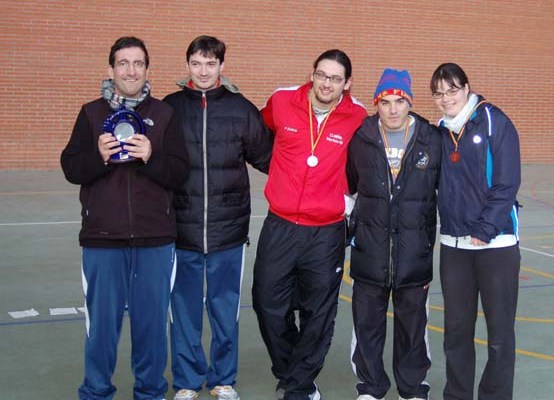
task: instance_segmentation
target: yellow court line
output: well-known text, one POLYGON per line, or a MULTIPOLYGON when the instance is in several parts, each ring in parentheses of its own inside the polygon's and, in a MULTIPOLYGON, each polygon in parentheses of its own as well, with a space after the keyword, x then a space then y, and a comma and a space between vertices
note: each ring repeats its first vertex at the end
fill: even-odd
POLYGON ((339 298, 350 303, 352 303, 352 299, 350 297, 340 294, 339 293, 339 298))
MULTIPOLYGON (((554 324, 554 319, 541 318, 531 317, 516 317, 516 321, 523 322, 543 323, 548 324, 554 324)), ((544 277, 554 279, 554 274, 552 274, 534 269, 527 267, 522 267, 521 270, 544 277)), ((345 275, 343 275, 343 281, 351 286, 352 286, 352 280, 347 273, 350 266, 348 260, 345 264, 345 275)), ((440 311, 444 311, 444 307, 430 305, 429 308, 433 310, 440 311)), ((484 314, 482 312, 478 312, 478 317, 484 317, 484 314)), ((347 298, 343 298, 344 300, 349 301, 347 298)))
POLYGON ((542 323, 546 323, 550 324, 554 323, 554 319, 535 318, 533 317, 516 317, 516 321, 525 322, 542 323))
MULTIPOLYGON (((546 354, 538 353, 520 349, 516 349, 516 354, 522 355, 534 358, 550 361, 554 361, 554 356, 546 354)), ((429 330, 440 333, 444 334, 444 329, 430 324, 427 325, 429 330)), ((475 338, 474 341, 475 343, 483 346, 487 346, 488 342, 481 339, 475 338)), ((348 302, 352 303, 351 297, 340 294, 339 298, 348 302)), ((445 310, 441 307, 435 306, 430 306, 431 309, 440 310, 445 310)), ((393 313, 387 312, 387 317, 393 317, 393 313)))
POLYGON ((346 268, 345 271, 345 275, 344 273, 343 278, 342 280, 346 283, 351 286, 353 285, 353 281, 351 277, 347 274, 346 273, 346 268))
POLYGON ((537 358, 550 361, 554 361, 554 356, 533 352, 528 351, 519 349, 516 349, 516 354, 523 355, 535 358, 537 358))
MULTIPOLYGON (((533 317, 516 317, 516 321, 525 322, 545 323, 550 324, 554 323, 554 319, 537 318, 533 317)), ((438 306, 430 305, 429 308, 436 311, 444 311, 444 307, 440 306, 438 306)), ((484 313, 480 312, 478 312, 478 316, 480 317, 484 317, 484 313)))
POLYGON ((521 271, 522 270, 526 272, 531 273, 544 277, 554 279, 554 274, 549 273, 527 267, 521 267, 521 271))

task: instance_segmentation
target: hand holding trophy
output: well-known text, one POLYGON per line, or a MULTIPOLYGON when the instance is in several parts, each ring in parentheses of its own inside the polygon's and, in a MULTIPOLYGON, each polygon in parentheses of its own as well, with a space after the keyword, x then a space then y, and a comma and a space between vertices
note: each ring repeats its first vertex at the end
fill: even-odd
POLYGON ((99 138, 99 148, 105 162, 116 163, 122 163, 136 160, 138 158, 142 158, 146 162, 148 158, 140 157, 135 157, 136 155, 149 157, 151 152, 148 139, 144 136, 145 128, 143 121, 139 114, 122 106, 104 121, 104 132, 112 135, 112 138, 99 138), (129 150, 127 146, 133 146, 148 140, 148 147, 145 155, 142 149, 129 150), (132 136, 136 134, 142 135, 134 139, 132 136), (115 146, 117 141, 119 146, 115 146), (105 157, 109 154, 109 158, 105 157))

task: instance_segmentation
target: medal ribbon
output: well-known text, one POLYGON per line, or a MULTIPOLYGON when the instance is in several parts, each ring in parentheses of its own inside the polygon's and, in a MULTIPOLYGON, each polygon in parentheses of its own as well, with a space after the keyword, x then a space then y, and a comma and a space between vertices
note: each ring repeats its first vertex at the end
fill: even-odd
MULTIPOLYGON (((484 100, 474 106, 474 107, 469 114, 461 129, 456 138, 453 132, 449 129, 449 133, 452 141, 454 144, 454 150, 453 154, 458 152, 458 146, 461 139, 465 130, 466 125, 469 120, 475 111, 481 104, 486 103, 486 101, 484 100)), ((454 159, 459 160, 459 156, 455 156, 451 155, 451 158, 454 159)))
POLYGON ((331 114, 335 109, 336 105, 331 109, 325 118, 322 124, 321 125, 321 129, 318 129, 317 136, 314 141, 313 124, 312 106, 311 99, 309 99, 309 115, 310 129, 311 151, 311 155, 314 155, 315 149, 322 135, 325 128, 327 122, 331 114))
MULTIPOLYGON (((388 152, 390 149, 386 133, 380 121, 378 125, 384 144, 385 150, 388 152)), ((407 121, 407 123, 404 135, 404 143, 406 144, 407 142, 410 124, 411 119, 409 118, 407 121)), ((396 179, 397 176, 400 170, 400 167, 398 170, 394 170, 394 172, 391 168, 391 171, 396 179)))

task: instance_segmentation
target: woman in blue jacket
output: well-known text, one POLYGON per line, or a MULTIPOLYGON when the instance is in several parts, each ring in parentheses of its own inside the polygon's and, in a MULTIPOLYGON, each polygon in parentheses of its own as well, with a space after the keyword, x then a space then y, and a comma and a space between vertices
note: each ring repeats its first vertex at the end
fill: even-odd
POLYGON ((480 96, 471 92, 467 76, 459 65, 448 63, 439 66, 433 74, 430 85, 432 96, 438 108, 443 114, 440 124, 443 128, 442 165, 438 196, 441 232, 440 271, 445 310, 445 332, 444 345, 447 381, 444 390, 444 399, 473 399, 475 372, 475 355, 474 340, 479 294, 486 320, 488 336, 488 358, 479 386, 479 400, 512 399, 515 357, 515 337, 514 326, 517 302, 520 260, 516 195, 520 184, 520 155, 518 134, 510 119, 499 109, 480 96))

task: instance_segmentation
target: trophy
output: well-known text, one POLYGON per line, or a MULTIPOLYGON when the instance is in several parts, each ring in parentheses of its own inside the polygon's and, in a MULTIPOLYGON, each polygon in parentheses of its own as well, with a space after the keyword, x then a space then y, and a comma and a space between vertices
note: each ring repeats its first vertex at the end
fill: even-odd
MULTIPOLYGON (((132 110, 127 109, 123 106, 122 106, 108 117, 104 122, 103 129, 105 133, 111 133, 122 145, 136 133, 143 134, 145 133, 145 126, 139 114, 132 110)), ((110 156, 109 163, 120 163, 134 161, 134 157, 130 156, 126 150, 121 150, 121 151, 110 156)))

